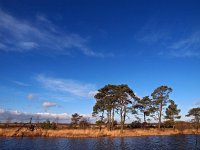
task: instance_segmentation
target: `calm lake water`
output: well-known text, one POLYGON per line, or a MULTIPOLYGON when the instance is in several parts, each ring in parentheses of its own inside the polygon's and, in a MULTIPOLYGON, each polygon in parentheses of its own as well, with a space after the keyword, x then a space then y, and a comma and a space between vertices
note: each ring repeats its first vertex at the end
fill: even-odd
POLYGON ((70 138, 48 138, 36 137, 32 138, 28 137, 20 138, 10 138, 0 137, 0 149, 3 150, 22 150, 33 150, 58 149, 83 150, 101 150, 106 149, 113 150, 117 149, 136 150, 191 150, 200 149, 200 136, 190 135, 181 136, 158 136, 136 137, 114 138, 107 138, 109 137, 101 138, 78 138, 74 139, 70 138))

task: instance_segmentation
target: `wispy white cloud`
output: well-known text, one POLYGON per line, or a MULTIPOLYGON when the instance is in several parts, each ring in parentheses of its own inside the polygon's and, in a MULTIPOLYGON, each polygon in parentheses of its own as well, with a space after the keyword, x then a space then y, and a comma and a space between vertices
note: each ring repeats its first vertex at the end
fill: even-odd
POLYGON ((57 105, 56 103, 45 101, 47 102, 43 102, 42 106, 43 104, 43 108, 44 106, 46 108, 58 106, 57 105))
MULTIPOLYGON (((136 33, 135 38, 139 43, 144 45, 145 43, 148 47, 150 44, 151 48, 151 55, 155 55, 164 57, 181 58, 200 58, 200 33, 198 30, 194 31, 189 31, 185 32, 181 31, 176 31, 172 30, 168 24, 161 24, 157 22, 155 18, 152 18, 148 21, 147 21, 145 25, 136 33)), ((148 52, 146 49, 144 52, 148 52)))
POLYGON ((170 34, 169 32, 167 33, 160 31, 158 29, 153 32, 143 34, 143 35, 144 36, 140 35, 141 37, 138 38, 139 41, 155 47, 155 49, 160 48, 151 53, 154 55, 158 55, 176 58, 191 58, 197 57, 195 58, 200 58, 200 32, 193 33, 189 36, 183 36, 178 39, 176 38, 172 38, 172 33, 170 34))
POLYGON ((11 81, 14 83, 20 86, 31 86, 28 84, 24 83, 20 81, 11 81))
POLYGON ((33 42, 21 42, 20 41, 19 46, 26 50, 29 50, 37 48, 39 45, 37 43, 33 42))
POLYGON ((197 32, 187 37, 182 38, 176 41, 169 46, 169 49, 171 49, 170 54, 171 55, 175 57, 200 57, 200 32, 197 32))
POLYGON ((94 95, 96 91, 95 89, 95 85, 91 84, 87 84, 79 82, 74 80, 64 79, 53 78, 42 75, 38 75, 36 78, 36 79, 41 85, 50 90, 58 92, 64 92, 72 95, 75 96, 88 98, 94 95))
POLYGON ((135 38, 137 41, 151 45, 156 44, 163 44, 168 40, 171 38, 169 31, 159 23, 155 21, 155 18, 152 18, 148 20, 144 26, 142 26, 140 30, 138 30, 137 34, 136 32, 135 38))
POLYGON ((31 22, 26 20, 22 20, 15 17, 5 12, 0 9, 0 50, 10 52, 10 51, 23 52, 27 52, 32 51, 42 53, 69 54, 79 51, 85 55, 89 56, 104 57, 105 55, 101 53, 91 50, 88 45, 88 38, 82 37, 78 34, 74 33, 67 34, 60 29, 45 17, 41 15, 37 15, 35 22, 31 22))
POLYGON ((145 32, 144 33, 145 29, 144 31, 140 33, 136 36, 137 40, 144 43, 144 42, 150 45, 159 43, 160 44, 164 44, 169 38, 170 40, 169 34, 167 32, 160 30, 152 30, 145 32))

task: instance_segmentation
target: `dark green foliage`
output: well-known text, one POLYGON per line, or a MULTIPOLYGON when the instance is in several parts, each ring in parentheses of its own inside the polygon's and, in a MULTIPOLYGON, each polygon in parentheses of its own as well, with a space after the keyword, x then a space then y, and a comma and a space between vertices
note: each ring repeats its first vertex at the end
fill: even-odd
POLYGON ((159 130, 161 126, 162 111, 164 106, 165 107, 166 106, 169 100, 169 93, 173 92, 172 91, 172 88, 171 88, 167 86, 161 86, 157 88, 156 88, 152 94, 150 95, 153 97, 153 101, 155 109, 158 113, 158 121, 159 119, 158 125, 159 130))
POLYGON ((177 104, 174 104, 176 103, 172 100, 169 100, 170 104, 166 109, 165 113, 166 113, 165 119, 168 119, 168 123, 169 121, 170 123, 173 127, 174 128, 175 123, 175 119, 179 119, 182 117, 180 116, 179 115, 179 114, 181 110, 177 108, 177 104))
POLYGON ((102 125, 106 124, 105 123, 102 119, 101 120, 97 120, 96 123, 96 124, 99 128, 100 132, 102 128, 102 125))
POLYGON ((52 123, 48 120, 46 121, 41 124, 41 128, 44 129, 48 129, 46 130, 51 129, 55 130, 56 129, 56 125, 53 121, 52 123))
POLYGON ((127 127, 132 128, 141 128, 142 127, 142 123, 138 121, 134 121, 127 127))
POLYGON ((83 117, 81 116, 77 113, 73 113, 75 114, 72 114, 71 120, 71 124, 73 124, 77 125, 79 122, 79 120, 83 117))
POLYGON ((198 108, 193 108, 189 110, 188 114, 186 116, 188 117, 193 116, 195 121, 198 122, 199 122, 200 118, 200 107, 196 107, 198 108))
POLYGON ((112 123, 113 125, 112 121, 114 120, 114 114, 112 113, 112 109, 114 112, 115 106, 116 96, 115 92, 116 94, 116 86, 114 85, 107 84, 109 85, 106 85, 102 88, 98 90, 98 93, 94 96, 96 100, 96 103, 94 107, 93 108, 93 116, 97 116, 95 115, 100 114, 100 120, 103 120, 104 118, 104 113, 106 110, 107 114, 107 118, 108 130, 111 130, 112 128, 112 123))
POLYGON ((108 113, 107 114, 107 126, 108 130, 111 130, 114 126, 114 118, 115 112, 119 112, 120 113, 120 117, 121 131, 123 131, 123 127, 127 116, 127 113, 132 112, 134 108, 132 107, 133 103, 134 100, 138 99, 135 95, 133 91, 125 84, 117 85, 111 85, 109 84, 98 90, 98 92, 95 96, 96 102, 95 106, 93 108, 93 116, 95 116, 98 114, 100 114, 100 120, 102 121, 104 117, 104 112, 108 113))
POLYGON ((148 97, 150 96, 146 96, 144 97, 138 101, 139 102, 135 105, 134 106, 135 109, 139 109, 143 114, 144 120, 145 123, 146 121, 146 116, 150 116, 149 115, 154 113, 155 108, 153 106, 152 100, 148 97))
POLYGON ((172 120, 167 120, 166 122, 165 120, 163 126, 164 124, 164 128, 173 128, 174 126, 174 122, 170 121, 172 120))
POLYGON ((175 104, 175 103, 173 100, 169 100, 170 104, 168 107, 167 109, 166 107, 166 114, 165 118, 173 121, 176 119, 180 119, 182 117, 180 116, 179 115, 179 114, 181 110, 177 108, 177 104, 175 104))
POLYGON ((77 113, 73 113, 75 114, 72 114, 71 121, 71 123, 69 127, 72 128, 77 128, 78 127, 82 129, 87 129, 85 128, 89 127, 90 124, 89 119, 90 118, 86 118, 82 116, 77 113))
POLYGON ((196 107, 198 108, 193 108, 189 110, 188 114, 185 116, 189 117, 192 116, 195 118, 193 119, 194 125, 192 125, 196 128, 197 132, 198 132, 200 120, 200 107, 196 107))
POLYGON ((82 118, 82 116, 77 113, 73 113, 75 114, 72 114, 71 121, 71 123, 69 127, 72 128, 76 128, 82 118))
POLYGON ((127 115, 127 113, 134 112, 134 108, 133 105, 134 101, 138 101, 139 99, 135 94, 128 86, 129 85, 123 84, 116 86, 117 91, 116 95, 117 99, 117 108, 120 112, 120 120, 121 128, 121 132, 123 132, 125 122, 127 115))

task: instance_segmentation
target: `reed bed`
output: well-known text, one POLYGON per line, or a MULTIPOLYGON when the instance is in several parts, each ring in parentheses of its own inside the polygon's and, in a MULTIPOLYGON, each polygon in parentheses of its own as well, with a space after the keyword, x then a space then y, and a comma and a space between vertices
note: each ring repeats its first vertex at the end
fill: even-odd
POLYGON ((160 130, 156 129, 150 129, 146 130, 142 129, 138 129, 124 130, 124 132, 120 134, 120 130, 117 130, 109 131, 105 129, 102 129, 101 131, 97 129, 63 129, 51 130, 39 129, 32 131, 26 129, 28 128, 22 128, 19 132, 15 132, 17 131, 17 128, 0 128, 0 136, 13 137, 17 136, 18 137, 26 136, 31 137, 38 137, 36 136, 45 137, 62 137, 71 138, 90 137, 123 137, 142 136, 148 136, 167 135, 187 134, 196 134, 195 131, 196 130, 186 130, 182 132, 177 131, 179 130, 167 129, 160 130))

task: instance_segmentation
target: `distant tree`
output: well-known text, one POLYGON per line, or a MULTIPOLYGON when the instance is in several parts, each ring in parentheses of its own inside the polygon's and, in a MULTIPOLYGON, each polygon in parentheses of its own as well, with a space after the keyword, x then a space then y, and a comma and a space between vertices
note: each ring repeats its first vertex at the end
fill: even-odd
POLYGON ((79 122, 82 117, 82 115, 81 117, 78 113, 74 113, 73 115, 72 113, 71 121, 71 125, 76 127, 79 123, 79 122))
POLYGON ((198 131, 200 119, 200 107, 196 107, 198 108, 193 108, 189 110, 188 114, 186 116, 188 117, 193 116, 194 118, 194 120, 196 124, 197 133, 198 131))
POLYGON ((165 119, 168 119, 172 125, 174 129, 175 125, 175 119, 180 119, 181 117, 179 114, 181 110, 177 108, 177 104, 174 104, 176 103, 172 100, 169 100, 170 104, 166 109, 165 113, 166 113, 165 119))
POLYGON ((166 106, 169 100, 169 93, 173 92, 172 91, 172 89, 170 87, 166 86, 161 86, 157 88, 156 88, 152 94, 151 95, 153 98, 154 107, 155 107, 158 113, 158 127, 160 130, 161 124, 162 113, 163 107, 165 107, 166 106))
POLYGON ((41 125, 41 128, 44 129, 50 129, 51 128, 51 124, 50 120, 48 120, 44 121, 41 125))
POLYGON ((47 120, 41 124, 41 128, 44 129, 48 130, 51 129, 55 130, 57 126, 56 125, 53 121, 51 124, 50 120, 47 120))
POLYGON ((89 118, 82 117, 79 122, 79 124, 80 128, 85 129, 88 127, 89 127, 90 121, 89 123, 89 118))
POLYGON ((188 117, 193 116, 196 122, 199 122, 200 120, 200 107, 196 107, 198 108, 193 108, 189 110, 188 114, 186 116, 188 117))
POLYGON ((152 104, 152 100, 148 97, 150 96, 146 96, 141 99, 139 99, 138 103, 135 105, 134 106, 135 109, 139 109, 143 114, 144 122, 146 122, 146 116, 148 116, 153 113, 154 113, 154 109, 152 104))

